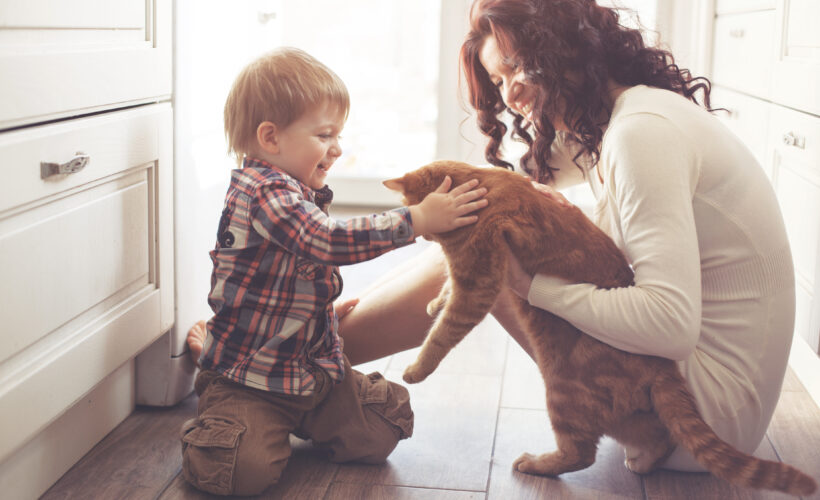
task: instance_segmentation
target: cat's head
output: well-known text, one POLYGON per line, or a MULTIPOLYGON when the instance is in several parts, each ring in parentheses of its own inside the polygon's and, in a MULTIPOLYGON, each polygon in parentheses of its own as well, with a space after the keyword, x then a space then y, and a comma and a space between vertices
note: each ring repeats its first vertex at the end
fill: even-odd
POLYGON ((473 168, 465 164, 453 161, 436 161, 410 172, 401 177, 384 181, 383 184, 388 188, 402 194, 406 205, 414 205, 419 203, 430 193, 436 190, 442 183, 447 175, 451 176, 454 182, 451 187, 457 185, 455 175, 460 168, 473 168))

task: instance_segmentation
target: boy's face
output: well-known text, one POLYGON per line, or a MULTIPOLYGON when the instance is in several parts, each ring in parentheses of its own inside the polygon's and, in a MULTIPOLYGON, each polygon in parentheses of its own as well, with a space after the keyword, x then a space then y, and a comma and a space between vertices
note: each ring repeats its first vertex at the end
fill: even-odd
POLYGON ((345 122, 345 114, 343 109, 333 103, 325 102, 312 108, 277 134, 279 151, 272 163, 316 191, 324 186, 327 172, 342 152, 338 141, 345 122))

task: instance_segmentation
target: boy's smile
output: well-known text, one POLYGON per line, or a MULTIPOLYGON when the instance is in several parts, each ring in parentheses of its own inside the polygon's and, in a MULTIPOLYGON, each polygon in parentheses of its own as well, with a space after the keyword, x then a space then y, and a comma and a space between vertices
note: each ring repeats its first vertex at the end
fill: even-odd
POLYGON ((291 175, 312 189, 317 190, 324 186, 328 170, 342 153, 339 143, 339 135, 343 128, 346 116, 344 110, 331 102, 324 102, 309 109, 299 118, 283 129, 277 129, 275 133, 276 151, 265 154, 265 160, 291 175))

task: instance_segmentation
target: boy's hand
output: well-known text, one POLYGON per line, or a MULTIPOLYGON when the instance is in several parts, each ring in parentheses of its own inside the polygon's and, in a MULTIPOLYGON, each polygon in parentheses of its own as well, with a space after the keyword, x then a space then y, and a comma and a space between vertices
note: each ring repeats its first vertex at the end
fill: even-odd
POLYGON ((479 199, 487 193, 487 188, 476 188, 479 182, 476 178, 449 190, 452 183, 451 177, 447 176, 439 187, 433 192, 427 195, 419 204, 409 207, 413 223, 413 228, 416 235, 425 235, 446 232, 466 225, 475 223, 479 218, 475 215, 467 215, 488 205, 488 199, 479 199))

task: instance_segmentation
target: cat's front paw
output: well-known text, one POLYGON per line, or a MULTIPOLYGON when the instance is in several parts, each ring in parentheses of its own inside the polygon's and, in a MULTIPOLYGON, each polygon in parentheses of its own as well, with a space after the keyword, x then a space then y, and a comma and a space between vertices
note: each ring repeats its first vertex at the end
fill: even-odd
POLYGON ((524 453, 515 460, 513 464, 514 469, 520 472, 526 473, 533 474, 537 473, 534 466, 537 458, 535 455, 528 453, 524 453))
POLYGON ((418 383, 426 379, 430 372, 423 370, 419 363, 413 363, 406 368, 403 374, 403 380, 408 383, 413 384, 418 383))

